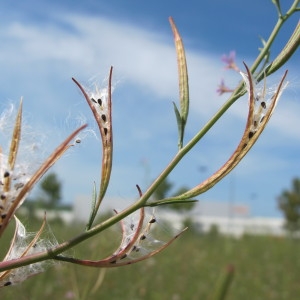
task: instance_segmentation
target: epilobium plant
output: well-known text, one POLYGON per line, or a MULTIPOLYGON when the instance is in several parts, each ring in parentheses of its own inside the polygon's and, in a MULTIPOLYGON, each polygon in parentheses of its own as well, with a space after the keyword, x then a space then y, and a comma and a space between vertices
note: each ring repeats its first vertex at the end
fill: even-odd
MULTIPOLYGON (((111 217, 98 224, 94 224, 95 220, 109 184, 113 160, 113 124, 112 101, 112 67, 109 73, 108 88, 89 92, 75 79, 73 80, 81 91, 97 122, 102 140, 102 158, 100 188, 94 187, 91 201, 92 205, 91 213, 85 231, 68 241, 59 244, 54 237, 45 237, 46 229, 46 216, 39 231, 33 235, 29 235, 20 221, 15 216, 16 211, 24 201, 32 188, 51 166, 71 147, 81 141, 78 137, 81 131, 85 129, 86 124, 76 130, 64 141, 54 151, 40 166, 30 167, 32 157, 24 158, 22 123, 22 100, 19 107, 11 133, 11 140, 7 148, 0 148, 0 238, 10 222, 15 219, 15 233, 7 254, 0 264, 0 286, 13 285, 43 271, 46 265, 45 261, 63 261, 79 265, 106 268, 122 266, 135 263, 153 256, 170 245, 185 229, 167 240, 162 240, 156 237, 153 229, 158 223, 157 217, 153 214, 147 215, 144 208, 177 203, 187 203, 192 202, 194 198, 212 187, 228 174, 242 159, 258 139, 268 122, 283 91, 287 85, 286 79, 287 71, 283 72, 282 78, 275 88, 268 88, 267 77, 282 67, 294 53, 300 44, 300 23, 297 24, 295 30, 283 49, 274 60, 270 62, 270 52, 274 41, 284 22, 293 14, 299 11, 299 0, 295 0, 288 11, 284 14, 281 10, 279 1, 273 0, 278 12, 278 21, 268 39, 264 41, 259 54, 250 68, 245 62, 241 71, 235 62, 235 53, 231 52, 229 56, 224 56, 223 61, 227 64, 227 68, 240 72, 242 80, 234 90, 228 88, 223 81, 219 88, 218 93, 231 92, 228 100, 202 129, 188 142, 184 144, 184 134, 189 112, 189 98, 188 71, 183 42, 172 18, 170 22, 174 37, 178 63, 179 85, 179 107, 174 102, 174 107, 178 128, 178 151, 158 177, 143 193, 137 184, 138 200, 122 211, 117 212, 111 217), (172 171, 185 155, 193 148, 235 101, 248 92, 248 114, 244 132, 236 149, 225 163, 211 176, 188 191, 176 196, 165 199, 153 199, 152 195, 160 184, 172 171), (65 251, 100 233, 119 222, 122 235, 119 247, 108 256, 94 261, 68 256, 65 251), (134 213, 138 215, 136 219, 132 217, 134 213)), ((7 132, 6 119, 11 117, 6 111, 0 118, 0 130, 7 132)))

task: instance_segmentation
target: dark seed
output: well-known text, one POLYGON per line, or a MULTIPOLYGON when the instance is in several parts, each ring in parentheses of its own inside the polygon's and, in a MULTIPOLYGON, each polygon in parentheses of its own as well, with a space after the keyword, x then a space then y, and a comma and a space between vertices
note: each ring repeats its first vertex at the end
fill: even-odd
POLYGON ((125 254, 119 259, 125 259, 127 256, 127 254, 125 254))
POLYGON ((2 200, 6 199, 6 196, 3 194, 2 193, 0 197, 2 200))
POLYGON ((10 174, 7 170, 4 174, 4 177, 9 177, 10 175, 10 174))
POLYGON ((266 109, 266 104, 263 100, 263 102, 261 102, 261 106, 265 109, 266 109))
POLYGON ((9 281, 5 283, 4 286, 8 286, 12 284, 13 283, 9 281))
POLYGON ((155 223, 157 221, 155 220, 157 219, 153 218, 148 222, 151 223, 155 223))
POLYGON ((116 262, 118 261, 114 260, 109 263, 111 264, 116 264, 116 262))
POLYGON ((254 133, 255 132, 250 131, 248 135, 248 138, 251 139, 253 137, 254 133))
POLYGON ((92 100, 95 104, 96 103, 98 102, 93 98, 91 98, 91 102, 92 100))
POLYGON ((5 219, 7 215, 8 214, 2 214, 1 217, 3 219, 5 219))
POLYGON ((108 129, 106 128, 104 128, 104 134, 107 135, 108 131, 108 129))
POLYGON ((140 238, 140 240, 145 240, 146 238, 145 234, 144 236, 143 234, 140 238))
POLYGON ((105 114, 103 114, 102 113, 101 118, 105 123, 107 119, 105 114))
POLYGON ((260 123, 262 123, 265 117, 266 116, 263 116, 260 121, 260 123))
POLYGON ((102 101, 100 97, 98 100, 97 100, 99 105, 102 106, 102 101))

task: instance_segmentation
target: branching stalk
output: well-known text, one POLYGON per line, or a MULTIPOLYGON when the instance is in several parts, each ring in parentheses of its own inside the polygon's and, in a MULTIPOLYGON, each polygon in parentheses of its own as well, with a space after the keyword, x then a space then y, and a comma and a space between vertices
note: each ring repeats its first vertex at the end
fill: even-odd
MULTIPOLYGON (((78 82, 74 80, 82 91, 92 110, 96 119, 98 118, 98 123, 100 131, 103 137, 104 157, 102 161, 102 179, 99 193, 92 216, 86 231, 70 240, 53 247, 44 252, 29 254, 13 260, 0 262, 0 272, 28 265, 50 259, 62 260, 72 262, 72 260, 61 256, 65 251, 100 233, 123 219, 132 213, 147 206, 165 204, 159 201, 149 201, 154 192, 164 179, 168 176, 181 160, 200 140, 213 126, 223 115, 236 100, 246 93, 246 88, 242 80, 227 101, 195 136, 184 146, 182 145, 183 136, 183 132, 188 113, 188 89, 187 70, 183 45, 179 35, 172 20, 171 21, 172 27, 179 52, 179 61, 180 91, 181 111, 177 110, 177 116, 182 117, 182 134, 179 138, 179 150, 166 167, 143 194, 140 192, 140 199, 122 211, 116 214, 99 224, 91 227, 101 202, 105 194, 108 184, 111 170, 112 152, 112 144, 111 115, 106 115, 104 119, 108 118, 109 127, 103 126, 103 118, 99 117, 94 106, 90 105, 91 100, 89 96, 82 88, 78 82)), ((246 67, 248 76, 250 83, 250 100, 255 102, 254 95, 255 97, 252 77, 259 81, 266 77, 284 65, 291 57, 295 52, 299 46, 300 34, 299 22, 292 36, 282 51, 270 65, 260 74, 256 74, 257 70, 269 52, 282 26, 287 19, 299 9, 298 5, 300 0, 295 0, 287 12, 283 15, 279 5, 277 5, 279 17, 268 39, 264 44, 262 49, 254 62, 250 68, 246 67)), ((17 198, 12 211, 8 219, 4 221, 2 229, 0 227, 0 235, 6 226, 8 221, 12 216, 19 203, 37 181, 56 161, 69 147, 69 143, 77 133, 81 131, 86 126, 82 126, 63 142, 49 158, 26 185, 17 198)), ((255 116, 251 110, 254 107, 250 107, 249 115, 244 136, 241 141, 246 141, 248 133, 248 141, 252 138, 253 134, 260 133, 258 128, 254 133, 251 130, 255 121, 255 116)), ((17 139, 12 141, 11 148, 11 153, 17 152, 21 127, 18 125, 21 121, 19 114, 16 124, 14 135, 17 139)), ((272 103, 270 115, 265 115, 269 118, 274 108, 282 88, 285 74, 274 96, 274 103, 272 103)), ((188 198, 191 193, 187 192, 188 194, 181 198, 174 198, 165 203, 174 203, 188 198)), ((10 158, 10 164, 13 169, 15 161, 14 153, 10 158)), ((244 154, 243 144, 240 144, 238 150, 244 154)), ((110 71, 109 92, 111 96, 111 73, 110 71)), ((246 147, 250 147, 246 142, 246 147)), ((231 164, 234 168, 235 163, 231 164)), ((267 122, 267 120, 261 122, 267 122)))

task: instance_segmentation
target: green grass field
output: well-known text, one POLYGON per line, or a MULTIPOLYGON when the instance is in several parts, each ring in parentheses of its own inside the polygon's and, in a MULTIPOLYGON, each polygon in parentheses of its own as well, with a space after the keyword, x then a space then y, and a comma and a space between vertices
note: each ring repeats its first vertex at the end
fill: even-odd
MULTIPOLYGON (((39 299, 128 299, 132 300, 143 299, 164 299, 179 300, 208 299, 213 293, 217 280, 229 263, 235 266, 235 273, 234 278, 226 299, 250 300, 257 299, 300 299, 300 241, 283 238, 263 236, 246 236, 240 239, 211 235, 200 236, 187 231, 167 249, 153 258, 134 265, 106 270, 79 267, 64 263, 50 268, 42 274, 35 276, 16 286, 1 288, 0 293, 0 299, 28 299, 32 300, 39 299)), ((96 238, 74 250, 74 254, 89 258, 106 257, 114 239, 110 232, 105 236, 96 238)), ((71 236, 72 229, 54 225, 53 230, 60 240, 64 237, 71 236)))

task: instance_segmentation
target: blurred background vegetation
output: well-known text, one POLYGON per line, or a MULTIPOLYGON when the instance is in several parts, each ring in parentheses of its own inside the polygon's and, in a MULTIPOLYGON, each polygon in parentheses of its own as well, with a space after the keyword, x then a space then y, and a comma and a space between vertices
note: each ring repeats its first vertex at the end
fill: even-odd
MULTIPOLYGON (((281 299, 298 299, 300 294, 300 287, 299 283, 300 275, 300 240, 287 237, 255 236, 246 235, 239 239, 219 235, 215 228, 210 233, 203 235, 191 231, 187 232, 162 253, 150 259, 135 265, 105 270, 79 267, 65 264, 59 264, 50 268, 43 273, 28 279, 20 285, 4 288, 0 290, 1 299, 100 299, 171 299, 175 300, 184 299, 213 299, 215 288, 222 273, 230 266, 235 270, 233 280, 227 294, 227 299, 281 299)), ((115 231, 110 231, 75 249, 73 254, 87 258, 101 258, 106 256, 116 245, 115 231)), ((71 236, 76 230, 75 224, 68 227, 53 223, 51 227, 59 241, 64 240, 71 236)), ((78 224, 77 229, 85 227, 78 224)), ((36 222, 37 227, 40 222, 36 222)))
MULTIPOLYGON (((138 264, 112 269, 95 269, 58 263, 50 267, 42 274, 35 276, 16 286, 2 288, 0 292, 0 299, 116 299, 169 299, 173 300, 194 299, 225 299, 214 293, 221 290, 220 285, 227 281, 226 299, 299 299, 300 292, 300 242, 299 238, 300 194, 300 179, 293 179, 290 189, 284 190, 278 198, 278 205, 285 215, 288 235, 279 237, 264 235, 257 236, 246 234, 239 238, 221 235, 217 226, 212 226, 208 233, 202 233, 196 230, 191 221, 190 229, 162 253, 138 264)), ((56 208, 70 209, 60 203, 61 184, 55 174, 49 174, 40 182, 40 190, 35 198, 27 202, 27 207, 31 207, 27 214, 20 216, 31 232, 38 229, 41 223, 40 219, 35 217, 31 212, 35 207, 51 209, 56 208)), ((121 237, 115 227, 77 247, 68 254, 87 259, 99 259, 105 257, 115 250, 121 237)), ((85 229, 85 224, 76 223, 64 224, 62 220, 54 219, 49 221, 49 226, 59 242, 65 241, 85 229)), ((8 247, 13 231, 13 223, 4 235, 0 251, 1 258, 8 247)), ((172 184, 164 181, 156 196, 164 196, 171 193, 172 184)), ((179 206, 175 208, 179 212, 183 209, 179 206)))

